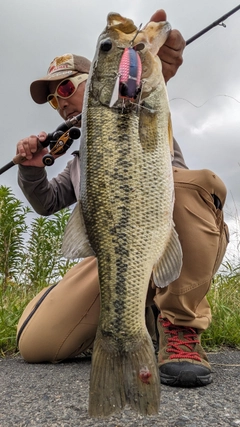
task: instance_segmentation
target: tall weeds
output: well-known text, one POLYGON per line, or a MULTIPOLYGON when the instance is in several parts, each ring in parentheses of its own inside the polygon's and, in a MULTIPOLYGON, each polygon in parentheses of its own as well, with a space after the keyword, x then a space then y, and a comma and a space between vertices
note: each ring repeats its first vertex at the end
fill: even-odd
POLYGON ((70 267, 74 265, 77 261, 70 261, 64 258, 61 253, 61 247, 64 230, 70 214, 70 209, 65 209, 47 218, 43 217, 34 218, 29 227, 27 224, 27 216, 32 210, 24 206, 23 203, 15 198, 10 188, 4 186, 0 186, 0 352, 5 353, 13 350, 15 346, 16 326, 23 311, 28 302, 44 287, 60 280, 70 267))
POLYGON ((75 262, 67 260, 61 255, 61 247, 64 230, 70 214, 70 209, 65 209, 49 217, 40 217, 34 218, 29 227, 26 222, 27 216, 32 210, 24 206, 23 203, 15 198, 10 188, 0 186, 0 275, 2 292, 6 291, 8 283, 16 283, 23 286, 39 287, 48 285, 58 281, 75 262))
POLYGON ((69 216, 69 210, 62 210, 54 215, 50 218, 40 217, 33 219, 29 230, 30 236, 28 242, 27 240, 24 265, 24 269, 19 277, 19 281, 29 285, 34 283, 43 287, 58 281, 74 263, 67 260, 61 255, 61 247, 64 230, 69 216))
POLYGON ((10 189, 2 185, 0 188, 0 276, 2 279, 2 289, 6 291, 7 282, 12 279, 17 280, 19 269, 22 263, 22 257, 24 249, 24 234, 27 230, 26 217, 30 210, 29 208, 23 206, 23 203, 14 197, 10 189))

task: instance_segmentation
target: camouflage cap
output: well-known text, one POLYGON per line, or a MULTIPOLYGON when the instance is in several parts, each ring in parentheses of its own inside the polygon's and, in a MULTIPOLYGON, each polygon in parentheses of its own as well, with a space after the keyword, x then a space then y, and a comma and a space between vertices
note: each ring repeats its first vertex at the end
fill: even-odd
POLYGON ((61 80, 74 75, 78 73, 89 73, 91 62, 87 58, 73 54, 68 53, 58 57, 54 58, 49 67, 46 76, 35 81, 31 83, 30 88, 30 92, 33 99, 37 104, 42 104, 47 102, 47 97, 49 94, 49 82, 52 81, 61 81, 61 80))

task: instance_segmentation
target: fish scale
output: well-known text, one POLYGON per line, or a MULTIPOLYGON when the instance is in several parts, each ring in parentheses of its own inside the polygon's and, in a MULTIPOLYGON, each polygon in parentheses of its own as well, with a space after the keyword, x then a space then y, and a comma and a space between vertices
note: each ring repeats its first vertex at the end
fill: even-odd
POLYGON ((101 298, 101 307, 99 323, 94 344, 90 379, 89 414, 94 417, 105 417, 120 410, 128 403, 133 409, 144 415, 156 414, 159 410, 160 396, 160 385, 158 369, 153 345, 145 324, 145 302, 152 272, 156 286, 165 286, 179 276, 182 263, 182 252, 172 219, 174 195, 170 148, 170 115, 165 85, 157 52, 166 39, 170 27, 168 23, 149 23, 144 30, 138 31, 132 21, 113 13, 108 15, 107 26, 99 38, 85 92, 82 120, 82 137, 80 149, 80 200, 71 217, 65 233, 63 248, 65 256, 81 257, 93 255, 97 256, 101 298), (116 87, 116 80, 122 55, 133 39, 142 63, 141 92, 135 100, 120 97, 112 103, 112 94, 116 87))
MULTIPOLYGON (((103 163, 97 167, 98 171, 97 187, 94 186, 95 179, 91 172, 95 166, 91 164, 86 172, 88 187, 86 194, 86 199, 82 199, 82 204, 86 226, 89 231, 89 238, 95 253, 101 253, 99 260, 99 276, 109 269, 109 265, 117 266, 109 285, 116 293, 114 303, 118 302, 122 295, 130 295, 130 291, 135 287, 132 271, 139 270, 139 263, 138 254, 134 255, 132 245, 144 246, 144 235, 140 235, 140 244, 137 223, 142 224, 142 209, 138 210, 135 218, 131 217, 132 204, 135 212, 136 199, 140 198, 136 193, 141 191, 140 183, 142 172, 142 164, 137 168, 137 158, 141 159, 137 147, 133 143, 138 135, 138 119, 136 113, 127 126, 126 114, 120 115, 116 112, 107 109, 105 114, 98 115, 95 110, 92 115, 94 119, 92 125, 96 132, 93 138, 95 144, 88 148, 88 157, 98 159, 95 155, 96 150, 103 150, 103 163), (116 127, 121 129, 116 135, 119 140, 115 139, 113 147, 112 140, 108 138, 109 128, 109 123, 115 119, 116 127), (100 193, 104 187, 104 197, 99 196, 99 205, 92 209, 96 197, 95 192, 100 193), (107 143, 103 145, 98 144, 98 131, 107 143), (130 278, 125 277, 129 270, 130 278), (128 283, 130 290, 129 292, 126 287, 128 283), (88 181, 88 169, 90 176, 88 181), (139 186, 139 189, 133 188, 139 186), (133 130, 135 127, 135 135, 133 130)), ((114 310, 110 318, 116 318, 116 331, 122 323, 126 323, 126 313, 121 310, 114 310)), ((101 296, 102 304, 109 305, 109 289, 104 286, 101 296)), ((137 300, 136 307, 132 307, 132 312, 126 312, 129 318, 140 308, 137 300)), ((112 324, 110 324, 111 335, 117 335, 112 324)), ((88 125, 90 128, 92 122, 88 121, 88 125)), ((89 104, 88 111, 92 109, 89 104)), ((109 281, 109 270, 107 275, 109 281)))

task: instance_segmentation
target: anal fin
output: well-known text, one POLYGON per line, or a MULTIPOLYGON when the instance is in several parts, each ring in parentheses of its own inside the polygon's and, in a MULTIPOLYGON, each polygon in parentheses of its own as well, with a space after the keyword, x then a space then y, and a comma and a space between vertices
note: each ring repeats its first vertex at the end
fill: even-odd
POLYGON ((153 268, 153 276, 154 282, 157 287, 165 287, 178 278, 181 272, 182 266, 182 250, 178 235, 173 225, 171 234, 165 251, 163 255, 155 264, 153 268))

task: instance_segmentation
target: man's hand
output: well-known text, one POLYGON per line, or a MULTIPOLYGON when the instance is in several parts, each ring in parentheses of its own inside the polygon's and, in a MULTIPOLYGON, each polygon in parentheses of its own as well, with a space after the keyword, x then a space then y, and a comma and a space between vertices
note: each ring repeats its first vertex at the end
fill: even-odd
POLYGON ((46 140, 47 134, 44 132, 42 132, 37 136, 32 135, 26 138, 21 139, 17 144, 16 154, 20 154, 22 157, 26 157, 26 160, 22 163, 25 167, 26 166, 45 167, 42 161, 43 156, 48 153, 48 149, 47 148, 43 148, 43 149, 39 151, 39 141, 40 143, 46 140))
MULTIPOLYGON (((161 58, 163 75, 166 82, 175 75, 179 67, 183 62, 183 51, 186 45, 185 41, 181 34, 178 30, 172 29, 164 45, 160 49, 158 53, 160 60, 161 58)), ((154 13, 150 20, 155 22, 166 21, 167 17, 164 10, 160 9, 154 13)))

